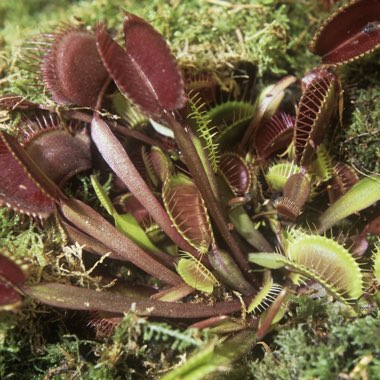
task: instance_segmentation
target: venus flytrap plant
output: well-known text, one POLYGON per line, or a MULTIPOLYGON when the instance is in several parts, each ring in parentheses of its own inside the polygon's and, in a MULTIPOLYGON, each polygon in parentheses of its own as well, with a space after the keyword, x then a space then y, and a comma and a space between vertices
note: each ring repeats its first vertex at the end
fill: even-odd
POLYGON ((273 269, 278 269, 282 267, 288 267, 290 271, 294 271, 308 278, 318 282, 330 293, 337 299, 344 303, 346 303, 352 299, 358 299, 364 292, 363 275, 359 265, 355 260, 347 249, 333 240, 324 236, 310 235, 294 228, 288 231, 285 241, 285 254, 273 253, 252 253, 249 257, 250 261, 262 266, 273 269))
MULTIPOLYGON (((185 104, 185 98, 182 79, 176 66, 174 59, 162 37, 148 23, 133 15, 127 15, 124 22, 124 32, 127 51, 121 49, 106 32, 104 26, 100 26, 97 31, 98 49, 108 71, 121 91, 125 93, 140 107, 149 114, 155 117, 163 117, 173 130, 178 144, 189 168, 209 208, 210 212, 241 266, 247 268, 246 261, 243 257, 239 248, 228 229, 224 214, 217 205, 217 197, 207 176, 192 139, 190 129, 186 132, 183 127, 167 112, 182 108, 185 104), (149 49, 142 50, 135 42, 141 38, 141 32, 143 34, 155 50, 149 49), (156 59, 160 57, 159 66, 152 67, 150 59, 156 59), (145 85, 145 89, 140 86, 139 76, 145 85), (167 80, 170 80, 171 89, 166 88, 167 80), (158 75, 163 72, 167 74, 167 78, 158 75)), ((130 180, 139 178, 138 174, 131 166, 126 155, 119 150, 119 158, 124 157, 123 165, 109 153, 104 140, 114 140, 114 148, 120 147, 117 141, 113 139, 109 129, 99 121, 100 126, 92 128, 92 137, 104 156, 107 155, 106 160, 123 179, 126 184, 133 187, 133 192, 140 194, 139 189, 145 188, 145 195, 149 194, 144 182, 139 181, 138 185, 130 180), (123 171, 128 167, 130 175, 123 171), (101 132, 104 136, 98 136, 101 132), (103 142, 99 141, 103 137, 103 142)), ((152 206, 150 207, 152 215, 156 215, 156 223, 163 225, 167 218, 162 212, 154 198, 150 196, 152 206)), ((166 229, 172 237, 178 239, 167 223, 166 229)), ((182 248, 190 252, 189 247, 182 244, 182 248)))
MULTIPOLYGON (((378 44, 379 2, 372 0, 353 0, 336 12, 324 25, 314 39, 313 48, 322 58, 322 65, 306 74, 302 81, 302 94, 297 107, 286 96, 294 90, 296 77, 288 76, 262 91, 255 103, 238 100, 216 101, 221 88, 209 80, 186 85, 176 61, 164 39, 148 22, 130 13, 125 13, 123 28, 125 49, 112 38, 105 24, 98 24, 96 30, 66 27, 45 35, 43 48, 38 48, 36 62, 46 89, 54 101, 64 108, 56 110, 12 95, 0 98, 1 110, 28 115, 27 129, 19 139, 0 132, 0 202, 13 210, 44 220, 54 213, 70 238, 91 252, 109 258, 118 269, 117 276, 105 265, 99 268, 114 279, 122 277, 125 262, 132 264, 129 270, 155 286, 143 294, 122 294, 117 287, 98 291, 56 282, 27 283, 16 264, 0 256, 0 303, 14 308, 24 295, 55 307, 101 313, 113 317, 131 311, 140 316, 187 320, 198 328, 217 327, 221 333, 241 331, 220 345, 212 345, 182 368, 167 375, 197 378, 235 359, 268 333, 275 323, 285 315, 290 291, 297 294, 302 281, 306 288, 316 281, 340 303, 352 306, 364 293, 363 272, 353 255, 332 233, 328 236, 303 232, 318 219, 318 232, 323 233, 349 216, 371 206, 380 199, 378 176, 363 178, 351 188, 351 181, 343 179, 344 194, 322 213, 326 190, 333 188, 340 172, 326 148, 321 145, 327 128, 340 106, 341 84, 336 66, 374 49, 378 44), (114 221, 114 225, 86 203, 64 195, 61 185, 78 171, 91 169, 99 165, 101 174, 114 172, 122 184, 112 186, 108 195, 94 176, 91 180, 100 202, 114 221), (112 81, 118 88, 117 96, 126 96, 143 115, 141 130, 130 129, 132 121, 108 102, 112 81), (68 163, 68 173, 51 178, 43 154, 68 163), (61 117, 68 119, 68 125, 78 119, 89 124, 83 130, 57 128, 61 117), (144 219, 156 221, 161 239, 150 239, 144 219), (98 150, 94 153, 106 161, 100 165, 89 157, 89 137, 98 150), (338 23, 342 29, 339 39, 323 40, 338 23), (353 40, 363 41, 367 42, 352 57, 353 40), (131 205, 138 202, 137 210, 145 217, 134 217, 131 205), (61 153, 59 139, 68 143, 61 153), (129 148, 135 140, 139 140, 138 149, 129 148), (355 10, 362 10, 363 18, 358 19, 355 10), (162 127, 170 129, 170 133, 160 134, 162 127), (168 240, 173 249, 166 249, 168 240), (240 323, 231 323, 238 316, 240 323), (250 253, 253 247, 259 251, 250 253)), ((360 236, 375 229, 366 226, 360 236)), ((375 276, 378 261, 375 253, 375 276)))

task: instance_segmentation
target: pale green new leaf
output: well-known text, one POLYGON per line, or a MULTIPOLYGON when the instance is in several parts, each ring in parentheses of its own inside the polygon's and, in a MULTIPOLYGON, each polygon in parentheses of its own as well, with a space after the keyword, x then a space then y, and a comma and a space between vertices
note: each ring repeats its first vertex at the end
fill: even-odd
POLYGON ((204 379, 209 375, 217 371, 225 371, 231 363, 238 359, 243 355, 247 353, 252 346, 256 343, 256 332, 253 330, 244 330, 227 339, 221 343, 213 342, 207 345, 195 354, 194 356, 190 357, 184 365, 171 371, 161 378, 161 380, 200 380, 204 379))
POLYGON ((131 213, 121 214, 123 215, 115 214, 113 215, 115 222, 115 227, 121 232, 137 244, 142 248, 148 250, 152 252, 160 252, 160 249, 153 244, 145 232, 141 227, 135 218, 131 213))
POLYGON ((237 232, 249 243, 254 247, 259 250, 271 250, 272 248, 270 244, 256 227, 255 225, 247 213, 243 206, 239 206, 229 210, 228 215, 229 219, 234 226, 237 232))
POLYGON ((272 269, 277 269, 281 268, 285 266, 286 258, 281 255, 277 253, 263 252, 259 252, 255 253, 250 253, 248 258, 249 262, 256 264, 265 268, 272 269))
POLYGON ((114 219, 115 223, 115 227, 126 236, 142 248, 148 250, 152 252, 158 252, 160 251, 150 240, 143 229, 142 229, 133 215, 129 213, 122 215, 118 214, 111 201, 101 185, 95 176, 91 176, 91 182, 94 188, 96 194, 98 198, 102 205, 107 211, 114 219))
POLYGON ((116 211, 113 205, 106 192, 99 182, 96 176, 92 175, 91 177, 90 175, 91 183, 98 198, 101 203, 101 204, 106 210, 109 214, 113 216, 113 214, 117 212, 116 211))
POLYGON ((327 209, 319 218, 319 225, 320 223, 319 231, 321 232, 325 231, 343 219, 354 213, 362 210, 372 205, 380 199, 380 176, 374 176, 368 177, 362 179, 358 182, 340 198, 327 209))

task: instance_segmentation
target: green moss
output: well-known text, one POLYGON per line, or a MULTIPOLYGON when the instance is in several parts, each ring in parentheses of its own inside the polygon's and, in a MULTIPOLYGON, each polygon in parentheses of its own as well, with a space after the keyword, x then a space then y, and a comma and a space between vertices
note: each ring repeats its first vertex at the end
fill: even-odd
POLYGON ((323 301, 313 300, 307 297, 299 297, 295 300, 298 306, 290 312, 290 318, 283 326, 278 327, 274 339, 269 346, 259 345, 241 362, 221 379, 228 380, 239 378, 258 380, 277 380, 300 379, 304 380, 349 378, 354 379, 377 379, 380 368, 380 320, 375 312, 362 318, 354 319, 346 314, 337 304, 327 304, 323 301), (260 354, 265 356, 261 359, 257 359, 260 354))
POLYGON ((0 314, 0 379, 30 380, 45 379, 48 375, 55 379, 96 379, 100 380, 123 379, 154 379, 163 371, 167 370, 180 360, 180 356, 208 342, 206 336, 194 330, 188 330, 182 331, 164 323, 149 322, 130 313, 123 320, 116 330, 113 336, 95 340, 90 328, 86 333, 83 329, 90 316, 81 314, 69 313, 55 313, 47 308, 39 306, 37 310, 32 302, 28 308, 17 314, 9 313, 0 314), (74 318, 76 322, 74 327, 74 318))
POLYGON ((378 100, 380 97, 380 82, 378 86, 369 86, 366 88, 357 88, 350 91, 349 96, 351 104, 349 106, 352 110, 349 121, 345 124, 340 133, 340 143, 339 148, 343 160, 350 163, 360 171, 365 172, 380 173, 380 109, 378 105, 378 100))
POLYGON ((376 74, 380 73, 380 52, 378 51, 357 61, 343 67, 341 71, 346 107, 345 118, 343 126, 338 132, 339 138, 338 150, 339 158, 352 164, 359 171, 366 173, 380 173, 380 110, 378 104, 378 100, 380 96, 380 76, 376 74))
POLYGON ((301 2, 272 0, 242 1, 238 3, 191 0, 184 2, 174 0, 167 2, 160 0, 145 1, 101 0, 74 1, 60 0, 53 3, 42 0, 17 0, 11 4, 4 1, 0 8, 0 23, 3 27, 0 33, 0 42, 4 51, 0 58, 0 72, 4 78, 1 83, 5 91, 20 94, 44 103, 48 102, 39 89, 29 87, 33 75, 22 69, 23 63, 20 46, 24 40, 31 40, 38 32, 54 30, 54 26, 64 21, 70 23, 82 23, 93 26, 99 21, 104 21, 119 32, 120 37, 124 9, 134 12, 150 21, 167 39, 181 64, 195 66, 199 69, 221 67, 241 61, 249 61, 258 66, 260 76, 279 76, 290 72, 302 75, 319 61, 307 51, 306 46, 313 28, 324 15, 318 2, 310 1, 301 2))
POLYGON ((4 208, 0 208, 0 252, 7 254, 22 263, 27 264, 29 276, 32 279, 39 278, 42 271, 54 258, 51 252, 59 252, 62 242, 61 235, 54 224, 50 222, 45 222, 43 229, 37 224, 32 221, 29 221, 28 217, 24 217, 24 222, 22 224, 23 217, 16 215, 4 208))

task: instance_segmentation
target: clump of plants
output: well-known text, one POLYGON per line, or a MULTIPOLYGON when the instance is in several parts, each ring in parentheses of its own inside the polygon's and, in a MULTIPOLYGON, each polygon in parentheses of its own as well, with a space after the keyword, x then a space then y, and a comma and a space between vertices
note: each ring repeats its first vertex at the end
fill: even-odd
MULTIPOLYGON (((0 96, 0 107, 16 127, 14 135, 0 131, 0 204, 38 224, 54 223, 53 229, 71 243, 50 268, 36 276, 36 269, 27 271, 13 259, 11 250, 0 255, 0 299, 3 310, 15 310, 23 302, 36 302, 58 308, 77 311, 99 338, 113 336, 116 362, 119 356, 129 360, 120 330, 132 339, 157 325, 157 333, 171 336, 166 324, 147 324, 142 318, 179 323, 184 330, 171 333, 175 342, 187 342, 184 347, 197 346, 197 341, 189 331, 200 331, 203 348, 183 365, 162 375, 164 379, 188 378, 197 379, 223 368, 246 353, 276 327, 291 317, 290 311, 299 294, 332 299, 354 315, 377 304, 380 260, 379 243, 368 241, 367 235, 379 235, 379 213, 373 205, 380 199, 380 177, 375 173, 361 178, 350 164, 337 160, 327 138, 329 125, 340 122, 344 112, 339 67, 370 53, 380 45, 380 2, 372 0, 354 0, 338 9, 321 27, 310 44, 310 50, 322 59, 320 65, 308 72, 299 83, 296 77, 288 75, 257 93, 254 88, 251 65, 245 63, 231 73, 238 91, 230 92, 216 80, 211 71, 179 67, 162 35, 143 19, 126 11, 123 22, 124 42, 119 44, 104 22, 92 27, 64 25, 29 42, 26 63, 50 97, 53 105, 42 104, 12 93, 0 96), (90 182, 78 181, 78 173, 90 173, 90 182)), ((150 364, 149 375, 156 376, 159 368, 150 364)), ((149 352, 136 345, 136 357, 149 352)))

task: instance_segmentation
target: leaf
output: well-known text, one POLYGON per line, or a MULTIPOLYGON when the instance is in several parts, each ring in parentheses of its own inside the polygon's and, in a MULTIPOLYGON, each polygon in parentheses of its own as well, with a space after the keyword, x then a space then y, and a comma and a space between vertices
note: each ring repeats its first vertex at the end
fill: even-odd
POLYGON ((378 0, 352 0, 348 1, 323 23, 313 38, 310 44, 309 49, 314 53, 321 56, 323 64, 336 65, 343 64, 354 60, 373 51, 380 46, 380 5, 378 0))
POLYGON ((353 167, 345 163, 338 162, 334 165, 333 170, 332 178, 327 190, 328 192, 330 203, 333 204, 355 184, 360 180, 357 173, 353 167))
POLYGON ((371 177, 367 177, 362 179, 358 182, 326 210, 319 218, 319 231, 325 231, 343 219, 354 213, 362 210, 372 205, 380 199, 380 176, 373 176, 371 177))
POLYGON ((114 135, 105 121, 97 117, 94 117, 91 124, 91 136, 94 142, 105 161, 130 190, 136 198, 146 209, 152 217, 164 231, 181 249, 192 252, 193 248, 182 237, 173 227, 171 221, 163 207, 139 173, 121 143, 114 135))
POLYGON ((15 308, 21 301, 21 296, 14 286, 21 286, 25 280, 25 276, 23 272, 19 266, 11 260, 4 255, 0 254, 0 310, 11 310, 15 308))
POLYGON ((182 282, 182 279, 176 274, 152 257, 135 243, 129 239, 115 228, 99 214, 90 207, 78 200, 72 199, 63 201, 60 208, 65 218, 84 233, 96 239, 101 239, 103 244, 107 246, 112 252, 116 253, 129 261, 147 273, 157 278, 170 285, 176 285, 182 282))
POLYGON ((275 84, 264 89, 260 95, 257 104, 255 115, 249 125, 246 129, 243 137, 240 143, 240 147, 247 147, 254 139, 256 134, 259 129, 260 125, 264 123, 272 117, 276 113, 279 106, 285 95, 285 90, 290 86, 296 82, 297 78, 293 76, 289 75, 280 80, 275 84))
POLYGON ((207 253, 213 239, 213 234, 209 217, 205 204, 198 189, 192 180, 184 174, 178 174, 168 178, 164 185, 162 194, 165 206, 168 213, 173 224, 181 235, 194 247, 201 253, 207 253))
POLYGON ((237 196, 243 196, 249 192, 251 187, 252 181, 252 177, 250 169, 247 163, 244 158, 239 155, 235 153, 224 153, 221 158, 219 168, 221 174, 233 192, 237 196))
POLYGON ((244 131, 250 121, 254 115, 256 110, 255 105, 250 102, 229 100, 231 101, 226 101, 213 107, 203 114, 203 119, 209 121, 209 126, 212 132, 212 136, 215 147, 219 146, 223 148, 229 147, 235 143, 239 142, 244 131))
POLYGON ((180 259, 177 265, 177 271, 184 281, 190 286, 197 290, 210 294, 213 292, 215 286, 219 284, 217 280, 213 274, 200 262, 192 256, 190 254, 186 254, 186 256, 180 259))
POLYGON ((325 145, 321 144, 318 148, 316 155, 316 159, 312 163, 309 172, 311 175, 315 175, 317 183, 318 184, 328 181, 333 175, 333 168, 332 159, 325 145))
POLYGON ((265 178, 271 188, 275 191, 283 190, 284 187, 289 177, 300 172, 302 169, 293 162, 281 161, 282 162, 275 163, 270 166, 267 173, 265 174, 265 178))
POLYGON ((263 235, 257 228, 254 223, 249 216, 243 206, 239 206, 230 210, 228 215, 230 220, 236 229, 236 230, 248 243, 254 247, 259 250, 269 251, 273 249, 272 248, 268 241, 267 241, 263 235))
POLYGON ((375 247, 372 254, 373 262, 373 271, 376 281, 380 283, 380 240, 377 245, 375 247))
POLYGON ((92 168, 91 142, 85 128, 75 130, 75 124, 70 124, 65 128, 61 127, 59 120, 50 115, 46 117, 31 119, 18 127, 27 131, 27 141, 23 142, 23 147, 32 159, 47 176, 61 187, 71 178, 81 172, 87 171, 92 168))
POLYGON ((210 118, 204 109, 204 105, 200 97, 198 97, 198 92, 197 94, 190 99, 189 104, 191 111, 192 112, 188 115, 188 119, 195 124, 195 132, 202 142, 203 148, 207 153, 211 168, 215 172, 216 172, 220 158, 219 145, 215 141, 216 133, 216 129, 210 118))
POLYGON ((119 215, 118 214, 114 215, 116 228, 128 237, 142 248, 150 251, 156 253, 160 252, 161 250, 151 242, 145 232, 140 226, 135 218, 131 213, 119 215))
POLYGON ((100 292, 95 290, 68 285, 53 283, 41 283, 36 285, 24 286, 23 291, 28 295, 45 304, 61 308, 77 310, 98 310, 116 313, 126 313, 132 309, 137 315, 146 316, 153 316, 171 318, 184 318, 188 319, 203 318, 224 314, 228 314, 241 310, 241 301, 219 302, 211 306, 200 303, 187 303, 165 302, 121 295, 110 291, 104 291, 100 292))
POLYGON ((166 137, 174 139, 174 134, 172 130, 168 127, 159 123, 152 119, 149 119, 149 121, 154 130, 159 134, 166 137))
POLYGON ((243 294, 252 294, 253 288, 251 285, 244 277, 236 263, 229 254, 225 251, 214 246, 213 248, 209 253, 207 257, 217 277, 222 280, 223 284, 229 286, 243 294))
POLYGON ((259 323, 259 328, 257 332, 257 339, 261 341, 267 333, 271 327, 273 325, 280 321, 284 316, 286 311, 286 307, 288 295, 288 288, 283 288, 279 293, 269 308, 261 315, 259 323))
POLYGON ((279 112, 270 118, 267 122, 260 125, 255 135, 254 144, 260 158, 266 159, 275 152, 289 145, 291 141, 294 128, 294 117, 284 112, 279 112))
POLYGON ((306 76, 311 78, 299 102, 294 131, 294 135, 297 159, 301 165, 308 165, 311 161, 316 150, 323 138, 324 132, 329 123, 337 102, 337 97, 339 93, 340 84, 338 78, 331 70, 324 68, 317 68, 306 76))
POLYGON ((320 283, 323 286, 336 298, 343 302, 348 299, 355 299, 361 296, 363 292, 363 275, 358 264, 348 250, 334 240, 323 236, 313 235, 309 235, 298 230, 294 229, 289 231, 289 238, 285 249, 286 257, 286 265, 297 272, 320 283))
POLYGON ((97 30, 97 44, 100 55, 109 73, 122 93, 126 95, 145 112, 156 117, 160 117, 164 110, 168 111, 182 108, 186 102, 184 90, 184 84, 174 58, 161 34, 154 30, 152 26, 144 20, 127 12, 124 21, 124 33, 126 50, 122 49, 108 34, 104 25, 100 25, 97 30))
POLYGON ((75 104, 82 107, 88 107, 95 108, 99 93, 109 79, 108 74, 99 56, 96 45, 96 39, 94 33, 76 28, 63 27, 58 33, 50 33, 48 38, 43 39, 42 43, 47 51, 44 55, 41 61, 41 75, 44 86, 50 93, 54 101, 60 104, 75 104))
POLYGON ((173 171, 173 164, 169 157, 167 156, 161 148, 154 146, 151 147, 150 152, 147 151, 144 145, 142 151, 142 156, 145 166, 146 171, 153 185, 157 187, 162 185, 168 177, 173 171))
POLYGON ((214 342, 204 347, 194 355, 188 359, 184 365, 171 371, 161 378, 161 380, 201 380, 207 378, 207 376, 217 371, 221 371, 226 370, 231 363, 237 360, 242 356, 249 351, 252 346, 256 343, 256 336, 254 330, 244 330, 228 338, 220 343, 214 342))
POLYGON ((283 192, 283 196, 279 200, 275 202, 275 206, 277 210, 278 214, 284 217, 293 221, 301 214, 303 206, 309 198, 311 187, 310 181, 304 173, 300 172, 301 173, 294 174, 290 176, 284 186, 283 192))
POLYGON ((6 205, 14 211, 42 218, 47 218, 55 209, 54 197, 57 197, 56 189, 48 180, 15 139, 7 134, 0 132, 0 206, 6 205))
POLYGON ((95 176, 91 176, 91 182, 93 186, 97 196, 100 201, 102 205, 107 211, 114 219, 115 223, 115 227, 126 236, 141 247, 143 249, 156 253, 160 252, 160 249, 153 244, 148 237, 145 232, 140 226, 135 217, 130 213, 124 214, 122 215, 118 214, 111 201, 101 185, 100 184, 95 176))
POLYGON ((101 204, 112 217, 115 212, 116 215, 116 211, 112 203, 103 187, 102 187, 98 181, 96 176, 92 175, 90 176, 91 182, 91 183, 95 191, 97 197, 101 203, 101 204))
POLYGON ((275 300, 278 295, 282 291, 283 287, 273 282, 273 279, 269 271, 264 272, 264 279, 262 287, 260 289, 250 302, 246 312, 257 314, 257 311, 262 312, 268 308, 275 300))
POLYGON ((250 253, 249 256, 249 260, 250 262, 269 269, 277 269, 281 268, 285 266, 284 257, 281 255, 277 253, 263 252, 256 252, 254 253, 250 253))
POLYGON ((183 283, 176 286, 171 287, 167 289, 162 290, 155 294, 150 297, 153 300, 158 300, 168 302, 176 302, 182 299, 190 294, 194 292, 194 288, 191 287, 185 283, 183 283))
POLYGON ((140 226, 135 217, 130 213, 125 214, 121 215, 117 212, 108 196, 100 184, 95 176, 91 176, 91 182, 93 186, 97 196, 100 201, 102 205, 107 211, 114 219, 115 223, 115 227, 126 236, 140 246, 141 248, 146 249, 152 252, 160 252, 160 250, 153 244, 140 226))
POLYGON ((106 255, 110 258, 117 260, 129 261, 128 258, 115 252, 111 251, 109 247, 108 247, 97 239, 85 233, 74 227, 70 224, 63 220, 60 221, 60 222, 64 228, 65 232, 69 235, 71 241, 77 242, 81 246, 85 246, 86 251, 88 251, 97 255, 102 256, 106 255))

